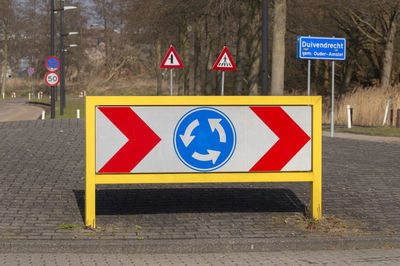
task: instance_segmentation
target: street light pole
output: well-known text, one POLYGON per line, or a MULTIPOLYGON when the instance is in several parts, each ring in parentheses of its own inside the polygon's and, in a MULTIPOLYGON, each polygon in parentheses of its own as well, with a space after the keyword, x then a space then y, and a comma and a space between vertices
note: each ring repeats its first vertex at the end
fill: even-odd
POLYGON ((262 3, 262 74, 262 95, 268 95, 268 64, 268 4, 269 0, 263 0, 262 3))
POLYGON ((60 115, 64 115, 64 109, 66 105, 66 98, 65 85, 64 64, 64 36, 69 35, 74 35, 79 34, 76 32, 71 33, 67 34, 64 34, 63 30, 64 26, 64 11, 67 10, 76 9, 76 6, 65 6, 64 4, 64 0, 60 0, 60 9, 59 7, 60 13, 60 115))
MULTIPOLYGON (((50 43, 51 53, 50 51, 51 56, 54 56, 55 54, 54 39, 54 30, 55 16, 54 12, 55 12, 54 4, 54 0, 50 0, 51 13, 50 16, 51 20, 50 27, 50 39, 51 45, 50 43)), ((53 86, 51 86, 51 119, 54 119, 55 117, 55 87, 53 86)))
POLYGON ((50 14, 51 21, 50 26, 50 49, 51 47, 50 55, 53 56, 55 55, 54 40, 54 29, 55 23, 54 4, 54 0, 50 0, 51 13, 50 14))
POLYGON ((64 0, 60 0, 60 51, 60 115, 64 115, 65 99, 65 89, 64 70, 64 40, 63 42, 64 35, 63 30, 64 10, 64 0))

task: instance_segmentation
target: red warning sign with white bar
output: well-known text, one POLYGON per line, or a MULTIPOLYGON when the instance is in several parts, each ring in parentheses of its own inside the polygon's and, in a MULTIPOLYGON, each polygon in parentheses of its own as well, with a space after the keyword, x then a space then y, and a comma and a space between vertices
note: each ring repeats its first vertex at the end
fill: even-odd
POLYGON ((312 171, 312 106, 153 106, 97 106, 95 112, 95 141, 96 173, 175 173, 198 172, 257 172, 312 171))
POLYGON ((232 71, 236 71, 237 69, 231 56, 227 47, 225 45, 222 51, 214 65, 212 69, 215 70, 232 71))
POLYGON ((173 46, 171 44, 170 48, 167 53, 160 66, 160 68, 182 68, 184 67, 182 62, 179 57, 173 46))

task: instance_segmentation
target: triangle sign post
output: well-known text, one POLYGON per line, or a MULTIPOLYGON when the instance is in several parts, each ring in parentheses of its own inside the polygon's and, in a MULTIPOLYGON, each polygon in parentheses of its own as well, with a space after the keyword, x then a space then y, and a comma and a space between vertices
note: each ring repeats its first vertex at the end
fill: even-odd
POLYGON ((170 96, 174 95, 173 94, 173 68, 184 68, 183 64, 173 46, 171 44, 170 48, 167 53, 162 62, 160 66, 160 68, 170 68, 170 96))
POLYGON ((221 96, 225 95, 224 94, 224 72, 225 70, 230 71, 236 71, 237 69, 231 56, 227 47, 225 45, 222 51, 214 65, 212 69, 215 70, 222 70, 221 91, 221 96))
POLYGON ((231 56, 227 47, 225 45, 222 51, 214 65, 212 69, 215 70, 221 70, 226 71, 224 70, 231 71, 236 71, 237 69, 231 56))

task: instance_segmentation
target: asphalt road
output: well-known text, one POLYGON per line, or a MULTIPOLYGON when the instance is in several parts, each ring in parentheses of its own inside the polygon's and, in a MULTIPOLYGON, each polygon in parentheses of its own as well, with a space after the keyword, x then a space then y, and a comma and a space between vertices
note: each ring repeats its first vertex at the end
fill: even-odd
POLYGON ((41 116, 43 109, 37 106, 30 105, 25 103, 25 99, 19 99, 11 101, 0 101, 0 122, 14 121, 31 120, 37 120, 41 116))

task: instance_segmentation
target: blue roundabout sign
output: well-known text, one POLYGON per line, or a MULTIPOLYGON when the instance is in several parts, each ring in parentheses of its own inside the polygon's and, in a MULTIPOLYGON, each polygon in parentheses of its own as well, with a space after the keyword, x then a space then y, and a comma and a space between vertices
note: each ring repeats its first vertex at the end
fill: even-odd
POLYGON ((236 133, 232 122, 222 111, 209 107, 200 107, 191 110, 182 117, 178 122, 174 131, 174 148, 177 155, 182 162, 188 167, 194 170, 204 172, 212 171, 219 168, 229 161, 234 152, 236 145, 236 133))

